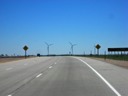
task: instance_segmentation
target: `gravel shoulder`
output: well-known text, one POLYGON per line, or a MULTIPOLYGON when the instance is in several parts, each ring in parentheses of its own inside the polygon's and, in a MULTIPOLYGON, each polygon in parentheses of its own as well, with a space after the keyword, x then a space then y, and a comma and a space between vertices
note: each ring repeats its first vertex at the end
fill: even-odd
POLYGON ((109 59, 98 58, 90 57, 93 59, 99 60, 105 62, 116 65, 122 67, 127 68, 128 70, 128 61, 115 60, 109 59))
MULTIPOLYGON (((0 58, 0 64, 2 64, 8 62, 20 60, 26 59, 23 57, 19 57, 17 58, 0 58)), ((31 58, 33 57, 29 57, 27 58, 31 58)))

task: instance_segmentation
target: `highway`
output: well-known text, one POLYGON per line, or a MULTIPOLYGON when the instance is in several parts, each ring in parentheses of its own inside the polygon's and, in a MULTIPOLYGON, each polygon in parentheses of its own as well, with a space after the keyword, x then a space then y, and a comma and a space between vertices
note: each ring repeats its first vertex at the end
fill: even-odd
POLYGON ((74 57, 66 56, 64 57, 39 57, 22 60, 4 63, 0 65, 0 96, 128 96, 128 69, 127 69, 107 63, 101 61, 95 60, 89 58, 81 57, 74 57))

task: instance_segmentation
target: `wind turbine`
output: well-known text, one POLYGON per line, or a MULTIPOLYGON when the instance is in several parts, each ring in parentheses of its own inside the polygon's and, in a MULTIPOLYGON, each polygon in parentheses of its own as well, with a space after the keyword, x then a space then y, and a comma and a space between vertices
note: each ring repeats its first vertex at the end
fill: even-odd
POLYGON ((74 45, 75 46, 78 44, 72 44, 70 41, 69 43, 71 46, 72 56, 73 54, 74 45))
POLYGON ((47 46, 48 56, 49 54, 49 47, 53 45, 54 44, 48 44, 46 41, 45 43, 47 46))

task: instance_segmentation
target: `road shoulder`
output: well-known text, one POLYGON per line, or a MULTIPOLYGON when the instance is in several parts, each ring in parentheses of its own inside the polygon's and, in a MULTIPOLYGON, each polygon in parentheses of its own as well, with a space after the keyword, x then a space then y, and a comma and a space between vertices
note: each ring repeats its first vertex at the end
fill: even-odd
POLYGON ((99 58, 91 57, 91 59, 93 59, 105 62, 111 64, 125 68, 127 68, 128 70, 128 61, 116 60, 111 59, 107 59, 99 58))

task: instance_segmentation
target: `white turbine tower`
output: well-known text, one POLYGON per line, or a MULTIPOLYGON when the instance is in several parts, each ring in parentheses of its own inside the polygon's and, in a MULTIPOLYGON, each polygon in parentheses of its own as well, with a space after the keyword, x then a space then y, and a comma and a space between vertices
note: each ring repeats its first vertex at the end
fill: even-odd
POLYGON ((45 43, 47 46, 47 51, 49 56, 49 49, 51 48, 48 48, 54 44, 48 44, 46 41, 45 43))
POLYGON ((74 46, 78 45, 77 44, 73 44, 70 42, 69 42, 71 46, 71 53, 73 56, 74 46))

